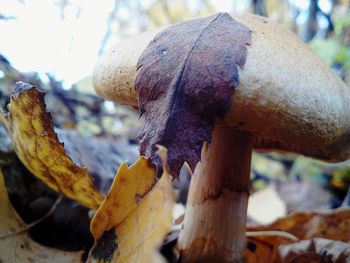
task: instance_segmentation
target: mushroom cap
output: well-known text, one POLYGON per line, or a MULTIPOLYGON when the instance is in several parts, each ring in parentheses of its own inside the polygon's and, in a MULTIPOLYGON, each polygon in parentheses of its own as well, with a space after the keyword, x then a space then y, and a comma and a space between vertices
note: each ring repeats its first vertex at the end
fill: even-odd
MULTIPOLYGON (((293 33, 270 21, 265 18, 248 14, 243 15, 231 15, 234 19, 248 27, 252 32, 252 44, 247 47, 248 51, 245 65, 243 69, 239 69, 239 84, 233 93, 231 105, 221 125, 251 132, 256 136, 255 148, 274 149, 296 152, 309 156, 329 161, 341 161, 347 159, 350 153, 350 91, 340 78, 304 43, 293 33)), ((149 43, 161 29, 156 29, 122 41, 108 50, 99 58, 93 73, 93 81, 96 92, 101 96, 107 99, 137 107, 138 103, 137 95, 134 85, 137 73, 136 68, 138 60, 149 43)))

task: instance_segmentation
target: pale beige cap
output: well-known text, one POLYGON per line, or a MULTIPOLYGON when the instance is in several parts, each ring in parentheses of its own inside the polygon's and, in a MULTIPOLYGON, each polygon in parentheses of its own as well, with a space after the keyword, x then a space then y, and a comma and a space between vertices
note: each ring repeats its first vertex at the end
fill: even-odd
MULTIPOLYGON (((256 135, 256 148, 269 148, 297 152, 309 156, 331 161, 339 161, 347 159, 350 153, 350 90, 334 72, 304 43, 293 33, 264 18, 252 15, 233 15, 234 19, 248 27, 252 32, 252 43, 248 48, 247 58, 243 69, 239 70, 240 83, 234 93, 231 106, 224 120, 225 125, 230 127, 248 131, 256 135)), ((137 95, 134 85, 137 61, 149 43, 161 29, 158 29, 121 41, 102 55, 96 64, 93 75, 94 86, 97 93, 107 99, 133 106, 138 106, 137 95)))

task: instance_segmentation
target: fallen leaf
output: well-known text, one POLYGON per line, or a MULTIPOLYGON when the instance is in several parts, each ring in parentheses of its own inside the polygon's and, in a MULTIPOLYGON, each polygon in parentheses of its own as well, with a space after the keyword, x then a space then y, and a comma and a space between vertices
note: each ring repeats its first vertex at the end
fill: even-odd
POLYGON ((57 191, 91 209, 97 209, 104 198, 96 189, 93 184, 92 178, 88 176, 87 169, 77 166, 66 153, 63 144, 59 141, 55 132, 51 115, 46 111, 44 99, 45 93, 32 85, 22 82, 18 82, 16 87, 12 93, 10 102, 8 115, 3 121, 7 129, 12 141, 13 147, 18 157, 28 170, 54 190, 57 191))
POLYGON ((161 163, 155 153, 157 144, 165 146, 168 150, 168 161, 172 176, 177 177, 184 162, 188 163, 193 171, 200 158, 201 151, 204 141, 210 142, 212 130, 216 118, 223 118, 230 105, 233 92, 239 82, 238 67, 243 68, 246 59, 247 47, 251 41, 251 34, 249 29, 236 21, 227 13, 219 13, 209 17, 190 20, 175 24, 166 28, 155 37, 145 50, 138 61, 135 85, 138 93, 140 114, 145 114, 145 123, 139 134, 141 142, 140 153, 150 158, 160 169, 161 163))
POLYGON ((82 251, 76 252, 67 252, 43 246, 33 241, 26 232, 19 232, 26 227, 26 225, 12 207, 9 201, 2 173, 0 169, 0 243, 0 262, 7 263, 16 263, 20 262, 27 263, 31 262, 42 263, 52 262, 63 263, 75 263, 82 262, 82 251))
POLYGON ((321 212, 297 212, 280 219, 269 225, 264 226, 248 227, 248 232, 267 231, 265 234, 261 232, 256 236, 248 238, 247 247, 244 252, 244 255, 247 263, 260 263, 273 262, 277 263, 292 262, 306 262, 349 262, 350 258, 349 249, 350 245, 343 242, 350 242, 350 208, 343 209, 329 210, 321 212), (288 235, 290 234, 301 240, 297 242, 288 235), (335 261, 329 261, 330 256, 335 261), (348 261, 343 260, 344 255, 348 261), (274 231, 285 231, 283 232, 276 232, 274 231))
POLYGON ((282 238, 249 238, 246 249, 244 252, 245 263, 309 263, 313 262, 318 263, 318 262, 329 263, 346 263, 350 262, 350 244, 343 242, 334 240, 319 238, 315 238, 308 240, 303 240, 296 242, 291 242, 282 238))
POLYGON ((91 223, 91 231, 95 239, 99 239, 104 231, 111 229, 113 227, 118 225, 134 211, 138 206, 139 201, 149 192, 156 183, 155 170, 151 163, 143 157, 140 157, 134 164, 128 167, 126 163, 122 163, 116 175, 109 192, 94 216, 91 223))
MULTIPOLYGON (((339 209, 337 210, 330 210, 322 212, 299 212, 287 217, 279 219, 274 223, 267 226, 248 227, 247 238, 247 245, 244 251, 245 263, 280 263, 303 262, 307 263, 312 262, 335 262, 339 263, 346 262, 350 262, 349 246, 350 209, 339 209), (302 235, 298 226, 308 232, 307 229, 319 228, 319 231, 312 231, 307 234, 302 235), (292 254, 299 260, 304 259, 306 261, 288 261, 292 254), (333 261, 311 261, 315 258, 318 259, 326 259, 332 257, 333 261), (318 238, 323 235, 337 237, 332 239, 318 238), (298 240, 297 235, 302 239, 308 240, 298 240), (344 257, 349 261, 343 261, 344 257), (313 225, 316 220, 318 224, 313 225), (344 242, 337 240, 344 240, 344 242)), ((182 225, 182 220, 179 218, 180 223, 175 221, 172 232, 168 236, 167 246, 171 241, 170 249, 173 249, 179 234, 178 229, 174 227, 178 224, 182 225)))
POLYGON ((145 157, 140 157, 135 164, 128 167, 124 163, 119 170, 108 194, 92 220, 91 227, 91 231, 96 241, 90 257, 91 261, 106 262, 104 261, 123 263, 145 262, 146 263, 160 260, 157 250, 170 230, 172 223, 172 218, 173 208, 175 201, 175 195, 171 185, 170 178, 167 167, 163 167, 164 172, 161 178, 156 182, 156 171, 154 166, 145 157))
POLYGON ((350 208, 341 208, 333 210, 300 212, 293 213, 286 217, 280 219, 269 225, 253 227, 248 227, 248 231, 281 230, 292 234, 302 240, 310 239, 316 237, 331 239, 346 242, 350 242, 350 208))
POLYGON ((315 238, 310 240, 303 240, 295 243, 289 244, 285 244, 281 245, 278 249, 278 254, 279 258, 275 262, 286 263, 308 263, 315 262, 330 263, 334 262, 339 263, 346 263, 350 262, 350 244, 338 241, 320 238, 315 238))
POLYGON ((276 258, 277 252, 276 253, 279 244, 283 243, 283 239, 276 239, 265 241, 267 240, 260 240, 256 238, 248 238, 247 243, 246 249, 245 249, 243 254, 244 256, 244 262, 247 263, 270 263, 274 262, 275 258, 276 258))

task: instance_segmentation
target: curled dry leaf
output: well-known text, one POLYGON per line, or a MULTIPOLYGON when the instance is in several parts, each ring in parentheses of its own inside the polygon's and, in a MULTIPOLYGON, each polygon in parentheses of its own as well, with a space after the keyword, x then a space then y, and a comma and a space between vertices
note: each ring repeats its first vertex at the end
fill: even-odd
POLYGON ((278 257, 277 262, 286 263, 309 263, 313 262, 334 263, 332 262, 341 263, 346 263, 350 262, 350 244, 338 241, 320 238, 315 238, 310 240, 304 240, 291 244, 284 244, 279 247, 278 252, 278 257))
POLYGON ((326 263, 346 263, 350 262, 350 247, 349 243, 334 240, 319 238, 315 238, 308 240, 303 240, 296 242, 290 243, 287 239, 283 240, 282 238, 273 238, 262 240, 259 238, 250 238, 244 254, 246 263, 309 263, 313 262, 317 263, 321 262, 326 263))
POLYGON ((92 220, 91 227, 91 231, 95 239, 95 245, 92 251, 90 259, 92 261, 102 262, 106 261, 111 262, 125 263, 142 262, 149 263, 156 259, 160 260, 156 250, 162 243, 165 237, 170 230, 172 223, 172 213, 175 200, 175 195, 170 182, 170 177, 165 167, 162 177, 156 182, 156 171, 151 162, 143 157, 140 157, 134 164, 128 167, 124 163, 119 169, 108 194, 92 220))
POLYGON ((200 158, 201 151, 204 141, 210 142, 214 123, 216 118, 223 118, 230 105, 233 92, 239 82, 238 67, 243 67, 246 61, 247 47, 251 41, 250 30, 245 26, 237 22, 228 13, 219 13, 213 16, 186 21, 175 24, 161 31, 151 42, 145 50, 138 61, 135 85, 138 93, 140 113, 145 115, 145 125, 139 134, 141 141, 141 154, 151 158, 154 163, 161 168, 161 162, 155 154, 157 144, 165 146, 168 150, 168 162, 172 176, 177 177, 184 162, 188 163, 193 171, 200 158))
POLYGON ((91 224, 91 232, 96 240, 100 238, 104 231, 111 229, 113 227, 118 225, 136 209, 140 200, 150 191, 156 182, 156 180, 154 168, 150 162, 142 156, 132 166, 128 167, 126 163, 122 163, 116 175, 110 190, 105 199, 93 218, 91 224))
POLYGON ((46 106, 44 100, 44 92, 29 84, 21 82, 18 82, 16 87, 12 93, 9 108, 9 112, 7 117, 3 119, 5 125, 11 138, 14 149, 18 157, 28 170, 54 190, 57 191, 91 209, 97 209, 104 198, 96 189, 93 184, 92 178, 89 176, 86 168, 82 168, 76 165, 65 152, 64 145, 59 141, 55 132, 51 115, 46 110, 46 106))
POLYGON ((301 240, 309 239, 315 237, 319 237, 341 241, 346 242, 350 242, 350 208, 342 208, 334 210, 300 212, 293 213, 286 217, 280 219, 269 225, 248 228, 249 231, 280 230, 293 234, 301 240))
POLYGON ((277 262, 275 263, 296 262, 350 262, 349 244, 345 243, 350 241, 350 208, 343 209, 330 210, 319 212, 312 211, 308 212, 300 212, 294 213, 284 218, 282 218, 269 225, 253 227, 248 227, 248 231, 265 231, 282 230, 297 237, 302 241, 296 242, 286 236, 264 236, 264 235, 248 238, 247 247, 244 252, 245 258, 247 263, 254 263, 277 262), (318 261, 322 256, 325 261, 318 261), (344 261, 344 256, 347 261, 344 261))
POLYGON ((22 228, 26 228, 26 225, 15 211, 11 205, 8 197, 2 172, 0 170, 0 246, 0 262, 7 263, 15 263, 20 262, 27 263, 31 262, 44 263, 50 262, 55 263, 75 263, 82 262, 82 256, 83 252, 67 252, 43 246, 33 241, 26 232, 21 232, 22 228))

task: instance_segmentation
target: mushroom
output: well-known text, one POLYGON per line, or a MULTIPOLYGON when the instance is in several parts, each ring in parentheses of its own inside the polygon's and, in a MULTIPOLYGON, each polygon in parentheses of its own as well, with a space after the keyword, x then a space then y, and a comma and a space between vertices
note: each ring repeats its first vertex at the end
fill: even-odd
MULTIPOLYGON (((332 162, 345 160, 349 156, 350 124, 350 93, 347 87, 319 57, 293 33, 264 18, 252 15, 232 15, 233 19, 251 30, 251 42, 247 49, 245 65, 239 69, 239 83, 233 93, 230 106, 223 119, 217 119, 212 134, 211 141, 203 144, 201 155, 201 160, 197 165, 192 176, 184 222, 184 227, 179 236, 177 247, 181 255, 182 262, 240 262, 245 244, 246 211, 249 193, 249 179, 252 152, 254 148, 268 150, 272 149, 293 152, 332 162)), ((162 29, 157 29, 122 41, 107 51, 101 56, 94 69, 93 80, 96 92, 104 98, 137 107, 138 99, 134 84, 137 74, 137 63, 147 46, 162 29)))

